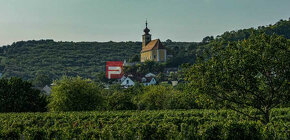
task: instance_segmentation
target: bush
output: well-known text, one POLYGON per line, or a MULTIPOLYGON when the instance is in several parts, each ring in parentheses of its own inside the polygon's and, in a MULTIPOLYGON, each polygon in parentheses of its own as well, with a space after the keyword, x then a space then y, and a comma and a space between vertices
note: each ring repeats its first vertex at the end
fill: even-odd
POLYGON ((155 86, 151 86, 145 87, 144 92, 142 95, 139 95, 138 108, 141 109, 147 109, 151 110, 158 109, 165 109, 169 108, 169 99, 172 98, 173 94, 173 90, 171 87, 167 87, 159 85, 155 86))
POLYGON ((121 91, 114 91, 114 93, 110 96, 107 98, 107 109, 110 110, 132 110, 136 109, 136 107, 134 103, 132 102, 132 98, 133 96, 128 93, 121 91))
POLYGON ((101 88, 89 79, 84 79, 80 77, 69 77, 63 76, 60 80, 54 81, 54 85, 52 88, 52 92, 50 102, 48 106, 49 106, 50 111, 80 111, 97 110, 102 104, 101 88))

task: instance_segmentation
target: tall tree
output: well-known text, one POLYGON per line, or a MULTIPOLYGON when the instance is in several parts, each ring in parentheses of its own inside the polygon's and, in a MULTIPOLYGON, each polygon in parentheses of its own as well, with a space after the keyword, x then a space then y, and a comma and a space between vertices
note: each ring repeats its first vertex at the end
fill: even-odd
POLYGON ((221 101, 228 107, 255 119, 258 119, 242 111, 241 108, 250 107, 257 109, 263 114, 263 121, 266 123, 270 121, 270 110, 282 104, 289 102, 290 96, 290 41, 280 36, 275 35, 269 36, 265 34, 260 35, 253 35, 247 40, 239 42, 230 43, 226 46, 219 44, 215 46, 211 55, 211 58, 201 63, 194 65, 188 72, 186 78, 191 82, 191 86, 196 87, 201 95, 205 95, 209 98, 217 102, 221 101))
POLYGON ((0 79, 0 112, 39 112, 46 111, 46 105, 47 105, 45 97, 41 96, 39 90, 35 89, 32 88, 32 84, 19 78, 11 77, 13 78, 7 79, 0 79))

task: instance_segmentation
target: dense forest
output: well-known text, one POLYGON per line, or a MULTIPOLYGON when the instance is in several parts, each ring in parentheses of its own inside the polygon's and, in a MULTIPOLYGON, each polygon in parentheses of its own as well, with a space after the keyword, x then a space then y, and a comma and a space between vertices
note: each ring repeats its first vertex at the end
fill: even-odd
MULTIPOLYGON (((14 76, 23 78, 27 80, 40 79, 45 79, 50 80, 59 78, 63 75, 72 76, 80 76, 95 79, 99 73, 105 71, 105 62, 108 61, 124 61, 122 60, 132 61, 136 60, 136 55, 138 57, 141 50, 141 42, 56 42, 52 40, 41 40, 37 41, 34 40, 30 41, 22 41, 16 42, 11 45, 0 47, 0 71, 3 75, 3 77, 10 77, 14 76)), ((175 42, 168 39, 163 44, 167 47, 168 53, 171 57, 165 66, 170 67, 177 67, 184 63, 195 63, 196 56, 200 54, 205 50, 210 48, 210 42, 213 40, 217 40, 234 41, 246 39, 253 33, 257 33, 264 32, 268 34, 276 33, 290 39, 290 20, 281 20, 274 25, 260 26, 257 28, 244 29, 236 31, 227 32, 214 38, 213 36, 208 36, 203 39, 202 42, 175 42)))

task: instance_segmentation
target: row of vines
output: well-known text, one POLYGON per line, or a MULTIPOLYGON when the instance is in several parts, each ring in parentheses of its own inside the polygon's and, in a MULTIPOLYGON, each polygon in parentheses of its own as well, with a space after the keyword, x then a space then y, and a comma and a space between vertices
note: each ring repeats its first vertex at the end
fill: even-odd
MULTIPOLYGON (((50 113, 8 113, 0 114, 0 139, 86 139, 170 139, 289 139, 290 135, 289 127, 290 123, 290 108, 282 108, 278 109, 274 109, 271 113, 271 122, 267 124, 263 124, 262 122, 252 120, 235 112, 227 110, 175 110, 153 111, 120 111, 98 112, 72 112, 50 113)), ((254 114, 257 113, 253 110, 247 110, 254 114)))

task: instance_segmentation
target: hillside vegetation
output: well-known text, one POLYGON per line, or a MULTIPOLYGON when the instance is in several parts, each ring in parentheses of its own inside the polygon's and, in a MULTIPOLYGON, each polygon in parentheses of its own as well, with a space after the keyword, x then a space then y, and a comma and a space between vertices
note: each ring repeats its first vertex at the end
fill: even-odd
MULTIPOLYGON (((128 60, 134 56, 139 54, 141 50, 141 42, 107 42, 103 43, 97 42, 80 42, 76 43, 72 42, 56 42, 52 40, 41 40, 39 41, 24 41, 13 43, 12 45, 6 46, 0 49, 0 58, 1 62, 0 67, 0 71, 2 71, 4 77, 10 77, 14 76, 21 77, 25 79, 32 79, 39 75, 46 75, 54 79, 59 77, 63 75, 72 76, 76 76, 78 75, 83 77, 92 78, 96 77, 98 73, 105 70, 105 61, 119 61, 128 60)), ((195 43, 172 42, 171 44, 167 43, 168 47, 188 46, 195 43)))
MULTIPOLYGON (((2 72, 4 77, 10 77, 14 76, 23 78, 27 80, 32 80, 40 76, 45 76, 50 80, 59 78, 63 75, 72 76, 80 76, 93 79, 97 77, 99 72, 103 72, 105 69, 105 61, 118 61, 129 60, 133 57, 140 54, 141 48, 141 42, 64 42, 56 42, 52 40, 42 40, 36 41, 32 41, 20 41, 7 46, 0 47, 0 72, 2 72)), ((176 67, 184 63, 195 63, 196 56, 200 54, 206 49, 211 48, 209 42, 213 40, 213 37, 206 37, 201 43, 187 42, 173 42, 170 40, 163 42, 168 50, 168 54, 173 55, 172 59, 167 62, 167 67, 176 67)), ((216 37, 216 40, 236 41, 248 38, 251 33, 265 32, 269 34, 277 33, 276 34, 285 36, 286 38, 290 38, 290 20, 282 20, 273 25, 265 26, 267 27, 261 26, 256 29, 252 28, 228 32, 216 37)), ((40 77, 39 79, 45 79, 40 77)))

